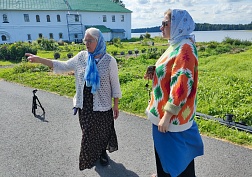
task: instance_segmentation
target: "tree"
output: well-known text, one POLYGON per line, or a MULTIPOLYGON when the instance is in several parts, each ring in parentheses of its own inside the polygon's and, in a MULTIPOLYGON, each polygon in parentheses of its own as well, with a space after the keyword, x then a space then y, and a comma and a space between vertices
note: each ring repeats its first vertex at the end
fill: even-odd
POLYGON ((113 0, 111 1, 120 5, 120 6, 125 7, 125 3, 124 5, 122 0, 113 0))

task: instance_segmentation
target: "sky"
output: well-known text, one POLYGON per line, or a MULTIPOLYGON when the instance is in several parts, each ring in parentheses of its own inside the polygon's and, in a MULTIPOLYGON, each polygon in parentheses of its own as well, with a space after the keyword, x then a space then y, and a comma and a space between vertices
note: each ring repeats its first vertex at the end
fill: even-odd
POLYGON ((164 12, 169 9, 184 9, 189 12, 196 23, 224 24, 248 24, 252 22, 252 0, 122 0, 126 8, 132 11, 131 18, 131 29, 142 28, 160 26, 164 16, 164 12))

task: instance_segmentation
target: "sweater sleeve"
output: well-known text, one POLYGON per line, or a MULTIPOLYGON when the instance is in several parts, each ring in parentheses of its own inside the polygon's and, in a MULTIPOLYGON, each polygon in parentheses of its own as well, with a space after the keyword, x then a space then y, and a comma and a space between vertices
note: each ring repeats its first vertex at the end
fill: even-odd
POLYGON ((74 71, 76 66, 76 60, 77 62, 79 55, 80 57, 81 52, 79 53, 72 58, 66 61, 64 61, 52 60, 53 64, 53 72, 56 74, 64 73, 67 72, 74 71))
POLYGON ((195 69, 197 66, 197 59, 194 53, 192 45, 188 44, 185 44, 181 46, 181 47, 178 54, 175 58, 174 64, 172 68, 171 74, 170 91, 169 99, 164 108, 167 111, 177 116, 179 112, 185 103, 193 88, 195 69))
POLYGON ((118 70, 117 62, 116 62, 115 58, 112 57, 110 64, 110 78, 112 93, 111 93, 113 98, 120 98, 122 97, 122 93, 121 92, 119 79, 118 70))

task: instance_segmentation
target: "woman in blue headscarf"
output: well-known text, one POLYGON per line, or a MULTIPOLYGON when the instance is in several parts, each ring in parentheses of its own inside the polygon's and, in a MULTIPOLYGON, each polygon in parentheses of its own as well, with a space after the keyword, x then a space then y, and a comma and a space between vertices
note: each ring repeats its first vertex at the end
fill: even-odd
POLYGON ((157 174, 153 175, 153 177, 195 177, 194 158, 203 154, 203 143, 196 124, 194 120, 196 114, 198 74, 198 58, 194 35, 191 34, 195 27, 195 23, 189 13, 185 10, 176 9, 170 10, 170 9, 164 13, 164 18, 162 22, 161 30, 164 38, 168 40, 169 47, 157 61, 155 65, 155 70, 151 73, 146 73, 144 77, 153 80, 151 99, 146 110, 147 115, 152 124, 152 130, 157 170, 157 174))
POLYGON ((118 145, 117 138, 114 126, 114 121, 119 115, 118 102, 122 95, 119 82, 118 69, 116 60, 110 55, 106 53, 106 43, 100 30, 95 28, 89 28, 85 31, 85 35, 83 41, 86 46, 87 50, 79 52, 77 55, 67 61, 48 60, 28 53, 27 54, 29 62, 41 63, 53 68, 54 73, 58 73, 74 71, 76 88, 76 93, 73 100, 73 106, 74 116, 78 111, 80 125, 82 132, 82 139, 79 160, 79 169, 82 170, 92 168, 98 159, 103 166, 108 165, 108 157, 106 151, 112 152, 118 150, 118 145))

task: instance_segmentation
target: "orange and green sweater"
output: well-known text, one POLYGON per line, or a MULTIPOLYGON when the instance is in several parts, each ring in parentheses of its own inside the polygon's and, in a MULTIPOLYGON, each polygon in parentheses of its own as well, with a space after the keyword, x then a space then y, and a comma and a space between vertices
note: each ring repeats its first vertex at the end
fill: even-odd
POLYGON ((146 110, 147 115, 149 119, 153 124, 158 125, 159 121, 163 116, 165 110, 173 114, 171 118, 169 127, 168 131, 172 132, 176 132, 183 131, 189 129, 192 125, 196 112, 196 97, 198 78, 198 57, 196 47, 190 40, 187 39, 173 46, 170 46, 158 60, 156 63, 156 69, 154 74, 151 97, 149 104, 146 110))

